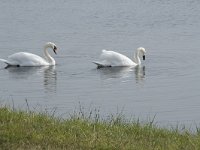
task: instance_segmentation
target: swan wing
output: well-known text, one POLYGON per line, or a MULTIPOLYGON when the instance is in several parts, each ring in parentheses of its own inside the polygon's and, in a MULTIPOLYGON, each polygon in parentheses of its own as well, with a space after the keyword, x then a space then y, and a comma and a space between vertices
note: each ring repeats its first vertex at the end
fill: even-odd
POLYGON ((101 63, 102 64, 103 64, 107 66, 136 66, 137 64, 135 63, 130 59, 126 56, 114 51, 112 51, 102 50, 101 57, 100 55, 101 63))
POLYGON ((20 53, 16 53, 9 56, 8 59, 9 65, 13 65, 26 66, 35 66, 48 65, 48 62, 46 60, 39 56, 31 53, 23 52, 18 52, 20 53))

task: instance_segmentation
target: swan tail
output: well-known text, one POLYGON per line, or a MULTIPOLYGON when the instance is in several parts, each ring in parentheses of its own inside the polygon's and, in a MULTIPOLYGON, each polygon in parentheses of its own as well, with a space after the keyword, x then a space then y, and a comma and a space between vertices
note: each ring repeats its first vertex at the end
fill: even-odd
POLYGON ((9 65, 9 62, 8 61, 4 59, 0 59, 0 61, 1 61, 9 65))
POLYGON ((98 69, 101 68, 107 67, 111 67, 111 65, 106 65, 100 62, 93 61, 94 64, 96 64, 98 69))
MULTIPOLYGON (((1 61, 8 65, 8 66, 12 66, 16 64, 14 64, 13 64, 7 60, 3 59, 0 59, 0 61, 1 61)), ((17 66, 18 65, 16 65, 16 66, 17 66)))

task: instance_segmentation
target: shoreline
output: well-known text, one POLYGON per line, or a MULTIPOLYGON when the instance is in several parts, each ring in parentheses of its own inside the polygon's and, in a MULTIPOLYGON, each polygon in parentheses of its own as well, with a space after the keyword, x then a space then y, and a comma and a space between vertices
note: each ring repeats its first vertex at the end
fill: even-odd
POLYGON ((187 130, 179 131, 175 129, 170 130, 168 129, 156 127, 152 122, 154 121, 144 124, 138 121, 126 123, 121 117, 113 117, 109 120, 102 121, 97 118, 90 118, 84 117, 80 115, 74 115, 69 119, 65 119, 57 118, 52 115, 43 113, 28 112, 16 110, 13 110, 7 107, 0 107, 0 147, 3 149, 188 149, 200 149, 200 136, 198 127, 195 135, 187 130))

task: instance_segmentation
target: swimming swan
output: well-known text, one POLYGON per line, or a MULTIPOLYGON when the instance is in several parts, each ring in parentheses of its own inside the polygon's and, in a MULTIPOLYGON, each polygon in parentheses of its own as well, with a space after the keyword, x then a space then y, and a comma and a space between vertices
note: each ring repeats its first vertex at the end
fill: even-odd
POLYGON ((133 66, 133 67, 141 64, 140 56, 142 55, 143 56, 143 60, 145 60, 145 54, 146 52, 144 48, 143 47, 139 47, 134 54, 134 59, 132 60, 130 59, 126 56, 121 54, 114 51, 112 51, 102 50, 102 52, 100 56, 100 60, 99 62, 95 61, 93 63, 97 65, 97 68, 107 67, 122 66, 133 66))
POLYGON ((44 55, 45 57, 43 58, 37 55, 31 53, 25 52, 21 52, 15 53, 9 56, 8 55, 8 60, 2 59, 0 59, 0 61, 4 62, 5 63, 9 66, 19 66, 17 67, 24 66, 47 66, 54 65, 56 64, 54 58, 51 57, 47 50, 48 48, 52 48, 55 54, 56 54, 56 52, 57 48, 55 44, 51 42, 47 42, 44 47, 44 55))

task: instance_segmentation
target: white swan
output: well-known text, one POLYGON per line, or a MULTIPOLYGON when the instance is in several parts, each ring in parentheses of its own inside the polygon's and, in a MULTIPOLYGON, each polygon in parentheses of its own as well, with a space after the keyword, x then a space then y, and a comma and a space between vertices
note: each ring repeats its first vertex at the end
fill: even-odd
POLYGON ((146 51, 143 47, 139 47, 134 54, 134 56, 133 60, 132 60, 126 56, 121 54, 114 51, 112 51, 102 50, 102 52, 100 56, 100 60, 99 62, 97 61, 92 62, 95 63, 97 66, 97 68, 106 67, 123 66, 133 66, 133 67, 141 64, 140 56, 142 55, 143 56, 143 60, 145 60, 145 55, 146 51))
POLYGON ((46 66, 55 65, 55 61, 50 55, 47 50, 48 48, 52 48, 55 54, 56 54, 56 52, 57 48, 55 44, 51 42, 47 42, 44 47, 44 54, 45 58, 43 58, 37 55, 31 53, 25 52, 21 52, 15 53, 9 56, 8 55, 8 60, 2 59, 0 59, 0 61, 4 62, 5 63, 9 66, 40 66, 46 66))

